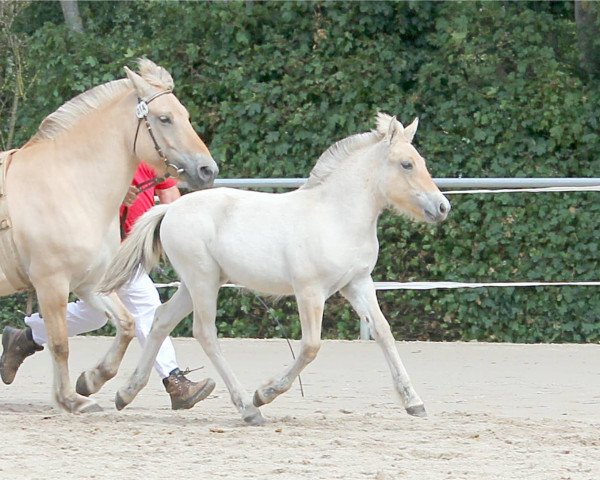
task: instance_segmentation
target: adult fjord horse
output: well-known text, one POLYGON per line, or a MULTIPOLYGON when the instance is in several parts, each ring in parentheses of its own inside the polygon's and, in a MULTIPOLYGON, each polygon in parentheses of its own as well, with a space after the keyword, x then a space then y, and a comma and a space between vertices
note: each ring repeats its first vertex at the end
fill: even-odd
POLYGON ((248 423, 258 424, 264 421, 258 407, 268 403, 287 390, 305 366, 315 358, 319 349, 324 301, 339 290, 363 319, 369 322, 372 334, 383 350, 397 390, 408 414, 425 416, 424 404, 413 388, 401 361, 388 323, 379 308, 371 275, 378 256, 377 221, 383 209, 390 206, 414 219, 432 223, 445 220, 451 206, 431 179, 423 159, 411 143, 417 128, 417 120, 405 128, 395 118, 379 113, 376 130, 352 136, 336 143, 320 157, 306 184, 298 190, 282 194, 261 193, 222 188, 190 194, 173 204, 153 208, 141 219, 114 259, 100 288, 109 291, 120 286, 141 263, 148 271, 157 261, 162 247, 181 278, 181 285, 172 298, 157 310, 153 327, 140 361, 127 386, 117 391, 116 406, 121 409, 131 402, 148 380, 153 360, 161 343, 179 321, 194 309, 194 333, 227 385, 233 402, 248 423), (301 350, 296 360, 289 368, 257 390, 253 398, 246 393, 224 358, 218 344, 215 323, 217 293, 222 285, 229 281, 262 293, 274 295, 296 295, 302 330, 301 350))
MULTIPOLYGON (((138 75, 125 67, 127 78, 110 82, 87 91, 66 103, 42 122, 37 133, 19 150, 3 155, 5 164, 10 162, 6 174, 4 216, 10 226, 1 233, 12 247, 2 250, 2 270, 0 277, 0 295, 7 295, 19 290, 34 288, 48 334, 48 344, 54 364, 54 392, 57 403, 68 412, 80 413, 98 410, 97 404, 86 396, 95 392, 115 374, 133 334, 133 320, 115 294, 104 296, 96 294, 96 287, 119 244, 118 211, 141 158, 153 166, 158 174, 180 175, 194 189, 211 186, 218 169, 207 148, 191 126, 187 111, 172 92, 174 84, 171 75, 163 68, 146 59, 140 59, 138 75), (76 392, 70 384, 68 368, 68 344, 66 322, 66 307, 69 291, 104 312, 117 327, 117 336, 109 351, 96 367, 79 378, 76 392)), ((4 383, 12 383, 12 376, 3 371, 4 383)))

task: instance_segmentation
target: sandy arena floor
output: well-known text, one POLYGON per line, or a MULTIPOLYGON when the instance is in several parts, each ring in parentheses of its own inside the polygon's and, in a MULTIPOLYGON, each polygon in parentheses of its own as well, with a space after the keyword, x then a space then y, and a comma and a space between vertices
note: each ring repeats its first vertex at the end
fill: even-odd
MULTIPOLYGON (((173 412, 156 373, 135 401, 121 413, 113 408, 114 393, 133 369, 140 352, 136 341, 129 350, 120 373, 96 397, 105 412, 74 416, 57 411, 50 398, 52 370, 47 350, 27 360, 11 386, 0 385, 0 479, 213 479, 369 479, 584 480, 600 480, 600 345, 532 345, 461 343, 397 343, 416 390, 424 400, 430 416, 426 419, 409 417, 397 403, 383 356, 375 342, 325 341, 317 360, 303 373, 304 399, 298 385, 262 410, 270 421, 263 427, 246 427, 231 403, 226 389, 194 339, 174 340, 181 367, 206 367, 189 375, 194 380, 210 374, 218 383, 213 395, 190 411, 173 412)), ((292 360, 286 342, 281 340, 222 340, 223 351, 249 392, 292 360)), ((109 338, 88 337, 71 340, 71 364, 73 381, 83 369, 92 366, 108 346, 109 338)))

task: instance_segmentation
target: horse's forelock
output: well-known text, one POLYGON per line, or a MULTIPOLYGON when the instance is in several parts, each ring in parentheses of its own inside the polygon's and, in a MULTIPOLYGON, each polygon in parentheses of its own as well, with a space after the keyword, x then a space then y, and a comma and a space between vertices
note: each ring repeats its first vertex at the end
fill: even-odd
POLYGON ((174 87, 174 82, 172 77, 168 71, 164 68, 155 64, 155 63, 146 58, 140 58, 138 61, 138 68, 140 76, 151 85, 158 88, 172 90, 174 87))

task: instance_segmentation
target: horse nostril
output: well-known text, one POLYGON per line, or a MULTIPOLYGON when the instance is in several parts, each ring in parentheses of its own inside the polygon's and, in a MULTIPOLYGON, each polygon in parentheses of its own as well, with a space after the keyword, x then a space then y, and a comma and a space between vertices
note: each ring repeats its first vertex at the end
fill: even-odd
POLYGON ((447 205, 443 202, 439 204, 439 212, 442 214, 446 214, 448 211, 449 210, 447 205))
POLYGON ((204 181, 214 178, 215 174, 211 168, 206 166, 201 166, 198 170, 200 178, 204 181))

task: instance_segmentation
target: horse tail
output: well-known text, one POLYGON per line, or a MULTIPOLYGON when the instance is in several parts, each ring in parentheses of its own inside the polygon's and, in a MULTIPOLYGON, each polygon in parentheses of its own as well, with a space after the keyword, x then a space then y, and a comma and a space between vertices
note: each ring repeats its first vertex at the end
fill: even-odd
POLYGON ((102 293, 109 293, 119 288, 129 281, 140 267, 149 272, 157 266, 163 253, 163 249, 160 239, 160 225, 170 205, 166 204, 153 207, 138 219, 129 235, 122 243, 116 255, 108 267, 104 277, 97 290, 102 293))

